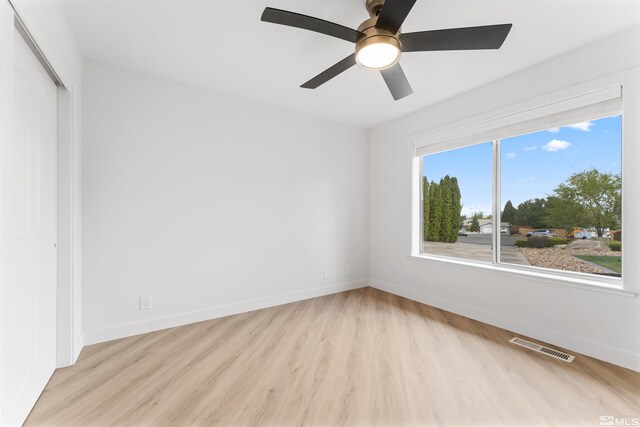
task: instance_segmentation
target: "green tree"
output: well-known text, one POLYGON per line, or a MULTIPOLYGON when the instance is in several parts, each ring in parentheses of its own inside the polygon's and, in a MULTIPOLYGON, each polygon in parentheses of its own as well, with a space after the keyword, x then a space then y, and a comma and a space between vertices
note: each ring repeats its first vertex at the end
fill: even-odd
POLYGON ((572 231, 574 227, 586 227, 590 226, 589 221, 586 217, 584 210, 581 205, 574 200, 568 200, 562 199, 556 196, 550 196, 547 198, 545 223, 550 227, 560 229, 564 229, 568 231, 572 231))
POLYGON ((519 204, 514 217, 514 223, 518 225, 527 226, 535 228, 542 228, 546 226, 546 199, 537 198, 528 200, 519 204))
POLYGON ((422 187, 423 201, 423 236, 426 241, 456 242, 458 238, 458 232, 461 225, 462 218, 461 213, 462 208, 461 199, 461 194, 457 179, 447 175, 437 183, 433 181, 429 182, 426 177, 423 177, 422 187))
POLYGON ((472 217, 472 222, 469 228, 469 231, 474 232, 480 232, 480 225, 477 216, 474 215, 473 219, 472 217))
POLYGON ((454 219, 452 216, 452 202, 451 179, 447 174, 445 177, 441 179, 439 184, 441 195, 442 206, 441 217, 440 237, 439 241, 446 242, 450 242, 450 237, 452 225, 454 219))
POLYGON ((461 224, 462 220, 461 213, 462 209, 461 198, 461 192, 459 186, 458 181, 456 177, 452 177, 451 180, 452 204, 452 226, 450 238, 450 242, 456 242, 458 239, 458 234, 459 230, 462 226, 461 224))
POLYGON ((511 201, 512 200, 508 200, 506 203, 502 212, 501 219, 502 222, 507 222, 511 225, 515 224, 514 223, 514 219, 516 212, 516 210, 511 201))
POLYGON ((442 209, 442 201, 441 192, 438 184, 431 180, 429 187, 429 206, 430 204, 429 214, 428 241, 439 241, 441 237, 442 209))
POLYGON ((426 176, 424 176, 422 184, 423 206, 423 237, 425 241, 428 240, 429 218, 429 203, 430 199, 429 194, 429 182, 426 176))
POLYGON ((465 228, 465 221, 469 218, 465 215, 461 215, 459 225, 459 229, 465 228))
POLYGON ((621 214, 621 176, 609 173, 601 172, 594 168, 576 173, 571 176, 554 190, 554 202, 549 208, 548 220, 555 223, 566 225, 568 221, 567 217, 569 213, 576 214, 576 225, 584 227, 589 226, 595 227, 598 236, 602 237, 605 228, 617 228, 620 222, 621 214), (566 208, 570 213, 561 211, 566 208))

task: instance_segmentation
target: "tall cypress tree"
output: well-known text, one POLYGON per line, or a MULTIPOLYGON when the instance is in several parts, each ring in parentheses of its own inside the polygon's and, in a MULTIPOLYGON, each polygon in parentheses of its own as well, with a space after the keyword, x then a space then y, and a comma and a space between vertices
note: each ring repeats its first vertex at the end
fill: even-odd
POLYGON ((451 179, 447 174, 440 182, 441 198, 442 202, 441 213, 441 222, 440 237, 439 241, 444 242, 450 242, 450 237, 452 225, 452 202, 451 179))
POLYGON ((430 200, 429 203, 430 207, 429 212, 429 218, 428 241, 439 241, 440 237, 442 205, 440 188, 438 184, 431 180, 429 187, 429 196, 430 200))
POLYGON ((429 210, 427 232, 427 241, 433 241, 433 235, 434 231, 433 222, 436 210, 435 195, 436 187, 435 189, 435 184, 432 180, 429 184, 429 192, 428 196, 429 200, 429 210))
POLYGON ((508 200, 505 205, 501 216, 501 221, 506 222, 508 222, 510 225, 514 225, 514 220, 516 212, 515 208, 510 200, 508 200))
POLYGON ((423 238, 426 242, 428 240, 429 220, 429 209, 430 205, 429 182, 426 176, 424 176, 422 183, 423 207, 423 238))
POLYGON ((460 222, 462 206, 461 201, 461 194, 457 178, 452 176, 451 180, 452 202, 452 226, 450 238, 450 242, 456 242, 458 239, 458 233, 460 226, 460 222))

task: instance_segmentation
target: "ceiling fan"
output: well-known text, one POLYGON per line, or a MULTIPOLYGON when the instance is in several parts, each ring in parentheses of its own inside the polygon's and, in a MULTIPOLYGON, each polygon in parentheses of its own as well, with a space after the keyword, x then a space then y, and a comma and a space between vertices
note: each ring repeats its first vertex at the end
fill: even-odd
POLYGON ((355 30, 329 21, 288 11, 267 7, 261 16, 262 21, 300 28, 324 34, 355 43, 355 52, 303 84, 302 88, 315 89, 356 64, 367 70, 379 70, 394 99, 398 100, 414 93, 398 61, 402 52, 492 49, 500 49, 513 24, 506 24, 437 30, 408 33, 401 33, 401 26, 417 0, 366 0, 365 6, 370 17, 355 30))

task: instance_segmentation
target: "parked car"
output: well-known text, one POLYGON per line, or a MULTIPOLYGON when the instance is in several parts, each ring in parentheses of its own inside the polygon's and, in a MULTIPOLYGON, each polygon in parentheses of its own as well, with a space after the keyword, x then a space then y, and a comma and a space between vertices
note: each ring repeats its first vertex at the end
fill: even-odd
POLYGON ((459 229, 458 236, 467 236, 467 234, 466 230, 462 229, 460 231, 459 229))
POLYGON ((543 236, 554 237, 558 236, 555 230, 545 229, 538 229, 530 232, 526 234, 526 237, 539 236, 543 236))

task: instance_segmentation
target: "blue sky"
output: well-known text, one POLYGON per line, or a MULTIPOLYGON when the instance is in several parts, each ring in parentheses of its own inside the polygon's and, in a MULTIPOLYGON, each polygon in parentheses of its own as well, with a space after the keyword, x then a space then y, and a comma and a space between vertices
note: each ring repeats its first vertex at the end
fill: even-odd
MULTIPOLYGON (((523 201, 534 198, 546 197, 554 192, 552 190, 574 173, 593 167, 605 172, 617 174, 621 173, 621 134, 622 120, 621 116, 610 117, 515 137, 502 140, 501 154, 502 160, 502 194, 501 207, 508 199, 516 206, 523 201)), ((491 143, 478 145, 436 154, 424 157, 424 174, 431 180, 438 181, 446 174, 457 177, 461 188, 463 208, 463 214, 468 215, 477 211, 491 212, 491 143)))

